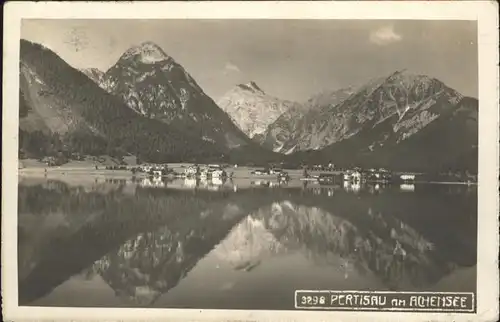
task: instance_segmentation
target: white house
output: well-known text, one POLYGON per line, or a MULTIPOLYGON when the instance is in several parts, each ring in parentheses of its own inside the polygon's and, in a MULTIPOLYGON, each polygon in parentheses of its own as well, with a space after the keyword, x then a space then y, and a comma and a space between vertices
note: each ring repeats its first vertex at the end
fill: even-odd
POLYGON ((190 176, 198 174, 197 173, 197 168, 195 166, 191 166, 187 168, 184 171, 186 176, 190 176))
POLYGON ((415 175, 413 174, 403 174, 399 177, 404 181, 414 181, 415 179, 415 175))
POLYGON ((216 170, 211 171, 211 173, 212 177, 219 178, 224 176, 224 171, 220 169, 216 170))
POLYGON ((142 171, 145 172, 149 172, 154 168, 150 165, 142 165, 141 168, 142 171))

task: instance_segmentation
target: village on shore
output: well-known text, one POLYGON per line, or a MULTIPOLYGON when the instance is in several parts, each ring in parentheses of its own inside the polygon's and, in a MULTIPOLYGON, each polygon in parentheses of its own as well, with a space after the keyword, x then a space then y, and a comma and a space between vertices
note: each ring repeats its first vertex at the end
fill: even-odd
MULTIPOLYGON (((168 164, 143 164, 133 167, 116 166, 107 167, 108 170, 126 169, 131 171, 133 175, 141 175, 156 178, 183 178, 205 180, 223 180, 237 178, 245 178, 264 179, 284 183, 294 180, 308 181, 326 185, 347 182, 356 184, 365 183, 398 184, 439 181, 439 178, 434 177, 424 173, 406 172, 395 172, 384 168, 374 169, 376 168, 365 169, 358 167, 354 167, 350 169, 337 168, 334 164, 330 163, 326 165, 302 166, 300 168, 290 169, 276 165, 271 165, 265 168, 239 167, 238 165, 220 164, 178 164, 172 166, 168 164)), ((474 178, 456 176, 452 178, 448 175, 447 181, 441 180, 441 182, 459 182, 469 184, 475 183, 474 178)))
MULTIPOLYGON (((278 181, 288 181, 293 179, 297 179, 305 181, 317 181, 321 183, 333 183, 339 180, 357 182, 378 182, 382 183, 397 182, 414 182, 419 174, 413 173, 393 173, 385 169, 362 169, 358 167, 351 169, 336 169, 332 163, 326 166, 316 165, 310 168, 304 166, 301 170, 293 169, 285 169, 275 166, 250 170, 249 175, 256 178, 274 178, 278 181)), ((215 164, 199 165, 201 164, 184 165, 180 165, 181 171, 176 171, 167 164, 144 164, 137 167, 131 168, 132 173, 141 173, 156 177, 181 177, 205 179, 214 178, 233 178, 238 168, 237 164, 233 166, 227 165, 215 164)), ((108 167, 110 170, 124 168, 118 167, 108 167)))
POLYGON ((259 168, 245 165, 229 164, 165 163, 145 163, 137 164, 135 157, 130 160, 122 160, 121 164, 108 162, 107 165, 99 159, 80 160, 61 165, 55 164, 49 159, 37 160, 30 164, 20 159, 19 166, 20 173, 27 176, 44 174, 67 175, 75 174, 108 177, 142 178, 149 182, 161 185, 166 181, 181 179, 188 181, 224 183, 228 180, 245 180, 283 185, 292 182, 314 183, 322 185, 369 184, 381 184, 385 185, 398 184, 433 183, 477 184, 477 176, 463 173, 428 174, 424 173, 392 171, 384 168, 372 168, 366 169, 359 167, 345 168, 339 167, 332 163, 324 164, 293 166, 282 164, 271 164, 259 168))

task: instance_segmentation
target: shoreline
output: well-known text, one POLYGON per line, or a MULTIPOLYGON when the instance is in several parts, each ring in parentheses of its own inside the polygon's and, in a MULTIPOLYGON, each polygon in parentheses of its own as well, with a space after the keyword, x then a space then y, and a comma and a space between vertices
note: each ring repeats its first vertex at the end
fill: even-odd
MULTIPOLYGON (((46 167, 27 167, 18 169, 18 178, 42 178, 57 177, 61 178, 68 177, 80 177, 84 176, 89 179, 94 178, 125 179, 139 178, 139 179, 151 177, 147 173, 139 172, 132 174, 130 170, 115 170, 97 169, 86 167, 46 167)), ((233 172, 233 179, 242 179, 267 180, 271 181, 277 178, 273 175, 251 175, 252 168, 247 168, 242 167, 234 168, 227 172, 233 172)), ((412 185, 430 184, 453 185, 458 185, 477 186, 478 182, 454 181, 443 181, 435 180, 423 181, 419 180, 410 182, 393 182, 387 184, 412 185)), ((289 174, 291 180, 315 182, 316 180, 302 177, 302 170, 286 170, 289 174)), ((184 176, 172 176, 167 175, 161 177, 176 180, 181 180, 185 178, 184 176)), ((380 184, 380 182, 372 182, 368 181, 369 184, 380 184)))

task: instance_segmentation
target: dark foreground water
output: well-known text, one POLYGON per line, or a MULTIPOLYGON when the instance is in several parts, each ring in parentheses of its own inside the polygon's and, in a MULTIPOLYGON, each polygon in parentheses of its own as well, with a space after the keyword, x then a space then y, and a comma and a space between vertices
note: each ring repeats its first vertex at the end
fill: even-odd
POLYGON ((19 305, 54 306, 225 308, 240 309, 293 309, 295 289, 433 291, 453 291, 476 292, 477 191, 475 187, 439 185, 367 186, 324 187, 298 182, 279 188, 269 182, 197 186, 196 182, 129 182, 118 180, 84 183, 74 179, 68 183, 53 180, 21 181, 19 187, 19 259, 19 305))

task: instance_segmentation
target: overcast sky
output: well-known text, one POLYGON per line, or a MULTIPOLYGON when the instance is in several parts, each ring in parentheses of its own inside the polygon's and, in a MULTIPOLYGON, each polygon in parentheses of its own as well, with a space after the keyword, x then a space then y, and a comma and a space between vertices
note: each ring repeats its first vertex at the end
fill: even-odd
POLYGON ((153 41, 161 47, 191 74, 208 95, 216 100, 235 85, 253 80, 266 92, 284 99, 303 101, 315 93, 363 83, 375 77, 387 75, 401 68, 438 78, 462 94, 477 97, 478 88, 477 27, 476 22, 460 21, 450 21, 322 20, 86 20, 24 20, 22 24, 21 37, 44 45, 59 54, 66 62, 77 68, 95 67, 105 71, 114 64, 125 50, 144 41, 153 41))

